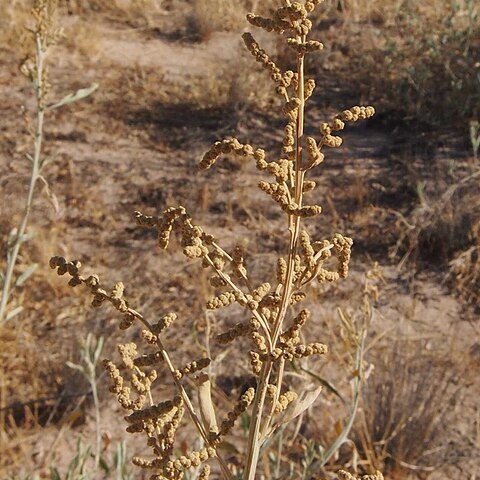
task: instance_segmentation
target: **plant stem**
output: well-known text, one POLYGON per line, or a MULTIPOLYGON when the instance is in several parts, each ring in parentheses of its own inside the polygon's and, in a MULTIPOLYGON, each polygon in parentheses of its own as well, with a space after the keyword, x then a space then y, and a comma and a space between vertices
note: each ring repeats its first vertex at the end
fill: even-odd
MULTIPOLYGON (((260 431, 267 387, 273 367, 272 361, 266 360, 263 365, 257 383, 257 388, 254 401, 247 450, 247 458, 244 476, 244 480, 254 480, 257 467, 261 444, 260 431)), ((286 313, 288 308, 293 287, 294 263, 300 229, 300 215, 289 215, 289 227, 290 237, 285 284, 283 288, 280 308, 274 326, 274 332, 272 338, 272 348, 275 348, 280 335, 286 313)), ((300 101, 297 118, 296 127, 295 177, 295 203, 301 208, 302 201, 304 173, 301 169, 302 155, 302 140, 304 129, 304 110, 305 106, 304 83, 304 54, 299 54, 297 58, 298 86, 297 97, 300 101)), ((271 422, 272 412, 265 421, 267 426, 271 422)), ((277 383, 281 384, 281 378, 277 378, 277 383)), ((306 38, 298 37, 304 41, 306 38)))
POLYGON ((99 401, 96 381, 95 368, 96 365, 94 364, 92 369, 90 382, 94 404, 95 412, 96 434, 95 464, 95 471, 96 473, 100 462, 101 444, 100 419, 100 414, 99 401))
POLYGON ((244 476, 244 480, 254 480, 260 451, 260 429, 264 404, 271 371, 273 366, 271 361, 266 361, 263 365, 260 374, 257 386, 252 413, 252 423, 249 429, 249 436, 247 450, 247 458, 244 476))
POLYGON ((10 255, 8 257, 6 271, 2 288, 2 293, 0 303, 0 325, 6 321, 6 309, 10 294, 11 285, 15 266, 21 245, 23 241, 32 205, 36 183, 39 177, 41 166, 41 153, 43 137, 43 129, 45 108, 44 105, 44 67, 45 51, 40 34, 36 33, 36 79, 34 84, 36 92, 37 110, 37 117, 34 138, 34 154, 32 160, 32 168, 28 193, 23 214, 10 255))

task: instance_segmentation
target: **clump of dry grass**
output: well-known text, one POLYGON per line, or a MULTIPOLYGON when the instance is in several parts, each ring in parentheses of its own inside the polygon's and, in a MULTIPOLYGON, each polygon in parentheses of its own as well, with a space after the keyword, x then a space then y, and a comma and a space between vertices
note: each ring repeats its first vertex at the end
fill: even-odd
POLYGON ((450 262, 450 277, 456 289, 461 297, 469 304, 478 309, 480 302, 480 220, 471 227, 469 234, 470 245, 466 248, 456 253, 455 257, 450 262))
MULTIPOLYGON (((174 234, 179 237, 183 255, 202 264, 217 294, 206 302, 207 311, 236 306, 245 310, 247 318, 216 335, 216 344, 220 352, 217 359, 211 349, 197 354, 182 364, 175 364, 171 353, 175 346, 167 344, 166 332, 175 328, 177 313, 165 311, 159 319, 148 319, 129 303, 123 283, 118 281, 112 288, 105 287, 97 275, 82 275, 80 261, 69 261, 59 256, 51 257, 50 266, 60 275, 68 275, 71 288, 82 285, 91 293, 94 308, 109 303, 121 314, 120 329, 128 329, 135 324, 141 327, 141 347, 134 342, 117 345, 121 363, 105 360, 104 365, 111 380, 111 391, 117 395, 118 404, 129 413, 125 416, 128 432, 145 436, 150 452, 149 457, 139 456, 132 459, 135 465, 152 473, 151 480, 182 479, 188 469, 198 471, 201 478, 208 479, 213 461, 224 479, 233 479, 233 472, 225 453, 232 431, 247 411, 251 415, 241 471, 244 480, 253 480, 260 467, 260 453, 277 430, 310 408, 321 392, 321 387, 298 393, 285 383, 284 376, 291 362, 325 354, 329 351, 324 343, 306 340, 309 309, 294 307, 305 300, 307 286, 313 283, 325 285, 347 277, 353 240, 339 233, 328 239, 312 239, 302 225, 304 221, 318 216, 323 209, 313 201, 307 202, 317 184, 306 176, 325 161, 324 149, 341 147, 342 138, 339 134, 347 124, 372 117, 376 111, 370 106, 354 106, 321 123, 318 135, 305 135, 305 105, 315 89, 315 81, 305 76, 305 56, 323 49, 323 44, 308 37, 313 26, 309 16, 322 0, 307 0, 303 3, 286 1, 269 18, 250 13, 246 19, 254 26, 286 37, 286 43, 295 60, 296 70, 282 71, 250 33, 243 33, 244 43, 257 62, 266 70, 274 84, 274 91, 281 104, 285 125, 280 155, 268 156, 264 149, 230 138, 215 142, 205 154, 199 164, 201 170, 209 170, 222 156, 231 155, 252 163, 260 173, 269 176, 258 183, 258 188, 268 196, 285 217, 288 250, 278 258, 276 269, 259 282, 250 274, 247 253, 240 245, 227 249, 211 234, 195 223, 183 206, 169 207, 159 216, 134 212, 138 226, 157 231, 159 248, 165 250, 172 244, 174 234), (242 362, 254 379, 255 386, 246 388, 225 414, 218 409, 212 391, 214 387, 211 366, 231 368, 222 352, 233 343, 242 345, 242 362), (154 400, 154 387, 166 375, 173 392, 165 401, 154 400), (190 439, 187 446, 178 449, 180 433, 187 422, 197 431, 198 440, 190 439)), ((357 367, 358 384, 361 378, 363 338, 355 338, 359 359, 357 367)), ((351 474, 339 471, 338 478, 356 480, 351 474)), ((384 477, 378 472, 368 478, 379 480, 384 477)))
POLYGON ((378 349, 373 355, 376 368, 364 388, 363 395, 363 406, 357 422, 356 432, 359 437, 360 455, 367 460, 368 464, 382 470, 393 478, 405 478, 410 474, 420 473, 427 474, 438 470, 445 465, 453 465, 465 452, 461 451, 463 447, 454 445, 451 437, 452 433, 447 426, 451 424, 459 394, 458 379, 459 373, 451 360, 446 356, 440 363, 437 352, 427 352, 420 340, 399 337, 392 344, 382 350, 378 349))
MULTIPOLYGON (((477 182, 480 175, 480 169, 458 175, 456 180, 446 185, 443 191, 425 191, 424 184, 417 186, 419 202, 407 216, 395 210, 388 211, 395 220, 396 241, 390 251, 391 258, 399 259, 399 268, 421 269, 429 266, 442 269, 445 273, 445 278, 468 304, 475 307, 479 300, 478 291, 480 273, 478 244, 479 240, 478 229, 480 214, 480 205, 478 197, 477 182)), ((438 190, 438 181, 434 187, 438 190)))
POLYGON ((465 247, 469 242, 469 232, 479 214, 479 210, 475 193, 476 180, 480 175, 480 170, 461 177, 456 181, 447 186, 441 194, 433 198, 424 190, 424 185, 420 184, 417 187, 419 202, 407 219, 398 212, 392 212, 398 217, 399 233, 397 242, 391 253, 393 257, 402 252, 401 266, 408 261, 440 262, 445 263, 453 257, 453 253, 465 247))
POLYGON ((161 15, 166 14, 165 7, 166 2, 151 0, 64 0, 65 8, 70 15, 75 15, 96 14, 100 13, 112 15, 117 20, 139 27, 149 26, 156 15, 161 15))

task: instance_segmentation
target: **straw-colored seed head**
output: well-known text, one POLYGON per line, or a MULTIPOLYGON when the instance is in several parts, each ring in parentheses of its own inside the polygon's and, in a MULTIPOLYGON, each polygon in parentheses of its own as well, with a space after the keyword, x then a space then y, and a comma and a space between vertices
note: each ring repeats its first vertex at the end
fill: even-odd
POLYGON ((305 3, 305 10, 309 13, 311 13, 315 8, 317 6, 322 3, 323 3, 324 0, 306 0, 305 3))
POLYGON ((306 180, 308 181, 304 181, 303 188, 303 193, 307 193, 313 191, 316 187, 316 182, 314 181, 306 180))
POLYGON ((306 100, 311 97, 314 91, 316 84, 314 79, 308 79, 305 83, 304 89, 304 93, 305 99, 306 100))
POLYGON ((266 354, 268 351, 265 338, 264 336, 257 332, 251 332, 250 337, 253 341, 258 351, 262 354, 266 354))
POLYGON ((320 124, 320 131, 324 136, 332 134, 331 133, 331 127, 328 123, 324 122, 320 124))
POLYGON ((250 324, 237 323, 234 327, 221 334, 217 335, 216 338, 217 343, 222 344, 227 344, 242 336, 249 334, 251 332, 252 328, 250 324))
POLYGON ((235 291, 227 291, 218 296, 211 299, 207 301, 206 308, 211 310, 220 308, 225 307, 231 304, 236 301, 235 291))
POLYGON ((175 370, 174 375, 178 381, 186 375, 194 373, 199 371, 209 366, 211 362, 211 358, 206 357, 195 361, 188 363, 180 370, 175 370))
POLYGON ((282 77, 281 72, 275 64, 269 57, 263 49, 261 49, 259 45, 254 38, 249 32, 245 32, 242 37, 247 48, 257 61, 262 64, 264 68, 270 71, 272 79, 277 82, 281 81, 282 77))
POLYGON ((177 317, 176 313, 172 312, 165 314, 156 324, 153 324, 151 328, 153 333, 157 335, 170 326, 177 318, 177 317))
POLYGON ((252 13, 248 13, 246 18, 248 22, 254 26, 262 28, 268 32, 274 31, 278 33, 282 33, 289 25, 285 22, 279 22, 272 19, 266 18, 256 15, 252 13))
POLYGON ((134 365, 133 358, 137 356, 137 345, 132 342, 127 344, 121 344, 117 345, 117 349, 119 353, 126 368, 130 369, 130 370, 134 369, 134 365))
POLYGON ((165 401, 147 408, 140 410, 138 410, 125 417, 126 421, 131 424, 152 419, 153 420, 160 418, 174 409, 177 409, 183 402, 181 397, 178 394, 174 399, 165 401))
POLYGON ((318 205, 312 205, 308 206, 304 206, 300 208, 293 211, 292 213, 299 216, 304 218, 311 217, 318 215, 322 212, 322 207, 318 205))
POLYGON ((223 421, 220 427, 220 435, 225 435, 229 433, 233 427, 236 421, 243 412, 250 406, 253 401, 255 394, 255 388, 249 388, 241 397, 235 406, 233 410, 228 413, 227 419, 223 421))
POLYGON ((288 206, 290 201, 289 197, 289 193, 287 187, 283 185, 276 183, 271 183, 264 181, 259 181, 258 185, 260 189, 269 195, 278 203, 283 207, 288 206))
POLYGON ((337 148, 341 146, 343 141, 341 137, 337 136, 329 135, 327 135, 323 137, 322 142, 324 145, 333 148, 337 148))
POLYGON ((301 103, 299 99, 295 97, 292 97, 289 101, 285 103, 283 109, 284 113, 288 115, 289 114, 298 109, 301 103))
POLYGON ((355 106, 350 109, 344 111, 336 117, 344 121, 348 121, 355 122, 361 119, 366 119, 372 117, 375 113, 374 107, 370 106, 355 106))
POLYGON ((285 283, 286 276, 287 270, 287 263, 285 259, 281 257, 277 259, 277 282, 283 284, 285 283))
POLYGON ((301 329, 308 319, 310 315, 310 311, 307 309, 302 309, 299 313, 293 320, 293 325, 284 332, 281 337, 283 342, 289 346, 293 347, 300 341, 299 334, 301 329))
POLYGON ((276 385, 272 384, 268 384, 266 393, 267 397, 270 401, 273 401, 277 394, 277 389, 276 385))
POLYGON ((281 394, 275 407, 275 413, 280 413, 284 411, 285 411, 289 404, 296 400, 298 396, 294 391, 288 391, 283 394, 281 394))
POLYGON ((290 304, 293 305, 297 304, 298 303, 306 298, 306 294, 303 292, 293 292, 290 299, 290 304))
POLYGON ((353 244, 353 240, 351 238, 342 236, 341 234, 336 234, 333 241, 334 247, 335 248, 339 264, 338 269, 338 273, 341 278, 346 278, 348 274, 348 267, 350 259, 351 253, 351 248, 353 244))
POLYGON ((156 345, 158 341, 157 335, 153 333, 149 330, 142 330, 142 337, 147 343, 152 345, 156 345))
POLYGON ((344 130, 345 124, 341 119, 337 118, 335 118, 332 123, 331 125, 331 129, 334 131, 344 130))
POLYGON ((257 375, 260 373, 263 363, 258 352, 252 351, 250 351, 249 354, 251 367, 254 374, 257 375))
POLYGON ((147 354, 142 355, 139 357, 135 358, 133 362, 136 367, 150 366, 163 362, 164 359, 162 354, 161 351, 156 351, 158 352, 147 354))
MULTIPOLYGON (((314 40, 309 40, 305 42, 302 42, 295 38, 288 38, 287 41, 288 45, 298 53, 303 54, 312 52, 322 50, 324 46, 321 42, 314 40)), ((307 29, 308 31, 308 26, 307 29)))
POLYGON ((209 478, 210 473, 211 469, 209 465, 207 464, 203 466, 198 478, 198 480, 208 480, 209 478))

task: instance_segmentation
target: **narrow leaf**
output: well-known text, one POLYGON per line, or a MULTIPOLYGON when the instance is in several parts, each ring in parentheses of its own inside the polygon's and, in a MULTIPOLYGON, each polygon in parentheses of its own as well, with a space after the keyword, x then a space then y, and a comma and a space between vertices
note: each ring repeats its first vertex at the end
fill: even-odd
POLYGON ((301 366, 295 365, 293 365, 295 370, 296 369, 297 369, 309 375, 314 378, 324 387, 339 398, 341 401, 345 403, 345 399, 333 384, 321 377, 317 374, 301 366))
POLYGON ((80 373, 85 373, 85 370, 83 366, 81 365, 75 364, 69 361, 65 361, 66 365, 70 368, 82 372, 80 373))
POLYGON ((29 266, 26 270, 19 275, 15 283, 15 287, 19 287, 23 285, 28 278, 33 274, 38 267, 38 263, 34 263, 29 266))
POLYGON ((103 348, 104 342, 104 337, 100 337, 97 341, 97 344, 95 348, 93 359, 93 365, 95 366, 98 362, 98 360, 101 354, 103 348))
POLYGON ((272 426, 268 433, 267 432, 266 438, 270 437, 279 427, 288 423, 300 415, 308 409, 315 402, 319 395, 322 390, 321 386, 314 389, 304 392, 302 396, 296 401, 292 403, 291 408, 287 409, 285 413, 279 420, 276 424, 272 426))
POLYGON ((100 457, 99 461, 99 465, 102 470, 107 474, 111 473, 110 472, 110 468, 108 464, 104 458, 102 457, 100 457))
POLYGON ((58 108, 64 105, 72 103, 82 99, 90 95, 98 88, 98 84, 94 83, 89 87, 77 90, 77 91, 66 96, 56 103, 48 106, 47 109, 52 110, 58 108))
POLYGON ((61 480, 60 474, 59 473, 56 467, 50 467, 50 480, 61 480))
POLYGON ((207 432, 218 433, 218 429, 213 402, 211 396, 211 383, 208 374, 202 373, 197 377, 198 394, 199 408, 204 426, 207 432))
POLYGON ((320 386, 312 390, 305 392, 299 400, 295 402, 291 411, 287 410, 286 414, 282 420, 282 423, 287 423, 294 419, 308 409, 315 402, 322 390, 322 386, 320 386))
POLYGON ((57 196, 51 191, 48 181, 41 175, 39 175, 38 178, 40 180, 44 183, 45 189, 46 195, 47 193, 48 198, 52 205, 56 213, 58 214, 60 210, 60 208, 57 196))
POLYGON ((22 311, 23 311, 23 307, 21 306, 19 306, 14 309, 10 311, 7 315, 5 319, 5 323, 6 322, 12 319, 22 311))

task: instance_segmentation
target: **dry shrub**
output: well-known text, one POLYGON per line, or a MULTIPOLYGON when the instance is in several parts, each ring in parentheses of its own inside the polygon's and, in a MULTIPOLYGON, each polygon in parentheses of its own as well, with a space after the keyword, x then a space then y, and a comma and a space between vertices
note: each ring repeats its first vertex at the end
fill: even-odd
POLYGON ((461 297, 469 303, 478 309, 480 304, 480 220, 471 227, 469 238, 471 245, 463 251, 460 251, 450 263, 450 276, 453 281, 455 288, 461 297))
MULTIPOLYGON (((398 233, 398 240, 390 252, 393 258, 401 254, 400 267, 409 262, 440 266, 446 265, 458 251, 463 251, 475 244, 475 233, 468 235, 480 216, 480 205, 477 189, 477 180, 480 175, 480 170, 469 175, 465 175, 445 188, 440 194, 435 191, 429 196, 425 195, 423 184, 418 185, 419 202, 407 218, 397 211, 391 211, 397 218, 396 229, 398 233)), ((438 183, 434 186, 438 190, 438 183)))
POLYGON ((460 447, 452 448, 452 435, 446 426, 452 424, 452 413, 458 397, 457 372, 448 358, 439 352, 427 352, 420 340, 399 339, 384 349, 377 348, 374 357, 375 371, 364 387, 363 397, 364 403, 357 426, 358 442, 360 453, 370 466, 383 469, 391 479, 405 479, 407 473, 418 472, 432 472, 445 465, 453 465, 460 455, 460 447))

